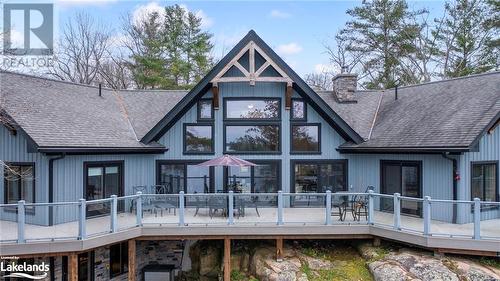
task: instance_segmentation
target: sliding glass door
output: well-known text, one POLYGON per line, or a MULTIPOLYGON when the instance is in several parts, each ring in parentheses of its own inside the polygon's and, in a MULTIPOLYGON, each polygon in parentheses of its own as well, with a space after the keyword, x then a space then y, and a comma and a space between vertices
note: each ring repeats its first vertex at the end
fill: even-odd
MULTIPOLYGON (((123 162, 84 162, 85 176, 85 196, 86 200, 95 200, 108 198, 112 195, 122 196, 124 194, 123 185, 123 162)), ((107 203, 93 204, 94 203, 87 204, 87 216, 109 215, 110 209, 110 202, 105 202, 107 203)))
MULTIPOLYGON (((421 162, 415 161, 381 161, 381 186, 382 193, 392 195, 395 193, 399 193, 403 196, 407 197, 420 198, 422 197, 421 177, 421 162)), ((421 216, 421 203, 419 202, 407 200, 401 200, 401 212, 407 214, 418 216, 421 216)), ((384 198, 381 202, 381 209, 385 211, 392 212, 394 207, 393 200, 392 198, 384 198)))

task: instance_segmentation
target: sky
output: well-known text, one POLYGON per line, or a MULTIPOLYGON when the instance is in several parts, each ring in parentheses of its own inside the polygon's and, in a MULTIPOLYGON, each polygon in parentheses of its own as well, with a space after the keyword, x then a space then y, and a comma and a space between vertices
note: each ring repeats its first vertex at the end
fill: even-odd
MULTIPOLYGON (((203 29, 213 34, 213 42, 215 46, 213 54, 215 58, 220 58, 226 53, 251 29, 255 30, 295 71, 301 75, 314 72, 334 71, 330 65, 328 56, 325 52, 325 44, 334 44, 332 39, 336 32, 343 28, 349 18, 345 11, 361 3, 360 1, 297 1, 293 2, 283 1, 175 1, 130 1, 108 0, 55 0, 55 17, 56 37, 61 27, 77 12, 84 11, 112 29, 117 42, 123 35, 121 28, 122 18, 128 14, 136 17, 148 11, 157 10, 166 5, 179 4, 202 17, 203 29)), ((414 8, 427 8, 432 18, 441 16, 443 12, 443 1, 413 1, 408 4, 414 8)), ((6 3, 19 2, 13 0, 6 3)), ((34 2, 32 1, 19 0, 25 2, 34 2)))

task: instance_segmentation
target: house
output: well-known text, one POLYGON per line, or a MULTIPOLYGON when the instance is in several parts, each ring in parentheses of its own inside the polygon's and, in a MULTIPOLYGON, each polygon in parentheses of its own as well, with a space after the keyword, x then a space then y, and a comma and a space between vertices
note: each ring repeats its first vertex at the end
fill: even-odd
MULTIPOLYGON (((131 199, 137 192, 177 194, 182 191, 188 199, 178 201, 184 221, 184 208, 199 207, 189 196, 238 190, 245 194, 269 192, 270 196, 258 196, 261 206, 292 209, 325 207, 325 199, 319 194, 351 192, 364 193, 370 185, 379 196, 373 203, 375 211, 399 212, 410 219, 430 218, 438 224, 465 225, 477 220, 500 222, 499 186, 500 132, 500 71, 466 77, 378 91, 357 90, 357 75, 344 73, 335 76, 332 91, 313 91, 254 31, 250 31, 191 91, 135 90, 113 90, 7 72, 0 73, 3 124, 0 128, 0 159, 7 164, 0 176, 0 214, 4 235, 0 247, 6 253, 34 255, 47 245, 30 236, 28 229, 48 229, 82 220, 112 216, 113 208, 123 213, 137 209, 131 199), (202 167, 195 164, 225 154, 236 155, 259 165, 254 167, 234 168, 202 167), (21 231, 27 231, 19 245, 19 237, 9 240, 6 233, 20 223, 18 200, 24 200, 21 231), (483 201, 481 208, 472 208, 474 197, 483 201), (434 200, 426 216, 426 196, 434 200), (285 194, 285 200, 278 204, 278 190, 285 194), (113 195, 119 196, 118 203, 108 200, 113 195), (83 215, 78 203, 85 199, 83 215), (35 203, 73 202, 59 205, 35 203)), ((69 270, 67 264, 78 264, 77 273, 122 278, 128 264, 118 253, 137 249, 137 260, 145 259, 138 253, 148 247, 143 240, 136 244, 118 243, 142 235, 120 232, 116 216, 108 226, 117 235, 86 240, 78 231, 47 238, 57 241, 76 236, 79 244, 51 243, 50 252, 73 252, 68 258, 50 258, 54 267, 69 270), (111 271, 95 263, 99 257, 110 262, 111 271)), ((500 252, 500 232, 494 240, 481 241, 488 244, 468 244, 464 249, 500 252)), ((442 247, 454 248, 457 241, 438 241, 442 247)), ((140 278, 141 269, 135 265, 129 276, 140 278)), ((164 244, 156 248, 176 248, 178 254, 182 245, 164 244)), ((168 234, 160 229, 152 231, 151 238, 168 234)), ((180 229, 169 232, 181 236, 192 230, 180 229)), ((178 266, 179 258, 171 254, 172 263, 178 266)), ((220 227, 212 233, 228 235, 220 227)), ((329 226, 328 231, 336 231, 344 227, 329 226)), ((304 226, 285 231, 306 231, 304 226)), ((368 227, 359 229, 375 236, 368 227)), ((211 230, 204 229, 199 233, 209 235, 211 230)), ((238 235, 252 235, 240 229, 238 235)), ((323 227, 315 234, 325 234, 323 227)), ((409 235, 404 241, 413 243, 409 235)))

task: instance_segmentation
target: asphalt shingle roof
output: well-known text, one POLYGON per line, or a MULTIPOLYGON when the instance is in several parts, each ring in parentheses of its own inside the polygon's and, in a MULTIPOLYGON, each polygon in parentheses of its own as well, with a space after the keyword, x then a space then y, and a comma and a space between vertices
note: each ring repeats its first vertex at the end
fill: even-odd
MULTIPOLYGON (((0 102, 3 108, 28 135, 41 147, 147 148, 160 146, 156 143, 144 144, 138 141, 187 95, 188 91, 136 90, 120 90, 103 89, 100 97, 97 87, 88 86, 8 72, 0 72, 0 102)), ((332 92, 321 91, 317 94, 366 141, 360 144, 346 143, 341 148, 367 149, 380 148, 469 147, 485 127, 500 116, 500 71, 473 76, 398 88, 398 100, 394 99, 394 89, 379 91, 357 91, 355 95, 357 103, 338 103, 332 92)))
POLYGON ((358 145, 347 143, 343 147, 369 148, 444 147, 469 147, 482 132, 486 126, 500 117, 500 72, 489 73, 399 88, 397 101, 393 89, 371 92, 359 92, 355 94, 358 99, 358 104, 339 104, 335 102, 331 95, 323 94, 321 95, 339 115, 364 137, 366 141, 358 145), (372 128, 372 134, 368 140, 370 128, 372 128), (377 113, 379 99, 380 105, 377 113))
POLYGON ((0 72, 0 100, 2 107, 31 138, 41 147, 61 147, 134 148, 157 147, 157 143, 147 144, 142 143, 137 140, 164 116, 183 96, 183 92, 157 91, 116 91, 103 88, 101 97, 97 87, 88 86, 19 74, 7 72, 0 72))

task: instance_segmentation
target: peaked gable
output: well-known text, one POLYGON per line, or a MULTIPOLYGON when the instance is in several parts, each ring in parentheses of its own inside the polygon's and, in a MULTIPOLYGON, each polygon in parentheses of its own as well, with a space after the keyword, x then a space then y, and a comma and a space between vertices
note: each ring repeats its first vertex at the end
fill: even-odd
POLYGON ((215 84, 219 82, 248 81, 251 85, 259 81, 264 81, 285 82, 304 98, 332 127, 334 127, 343 138, 354 143, 361 143, 364 139, 357 133, 335 112, 300 77, 252 30, 212 69, 171 111, 170 111, 142 138, 140 142, 147 143, 158 140, 176 121, 184 113, 195 104, 196 100, 203 95, 215 84))

